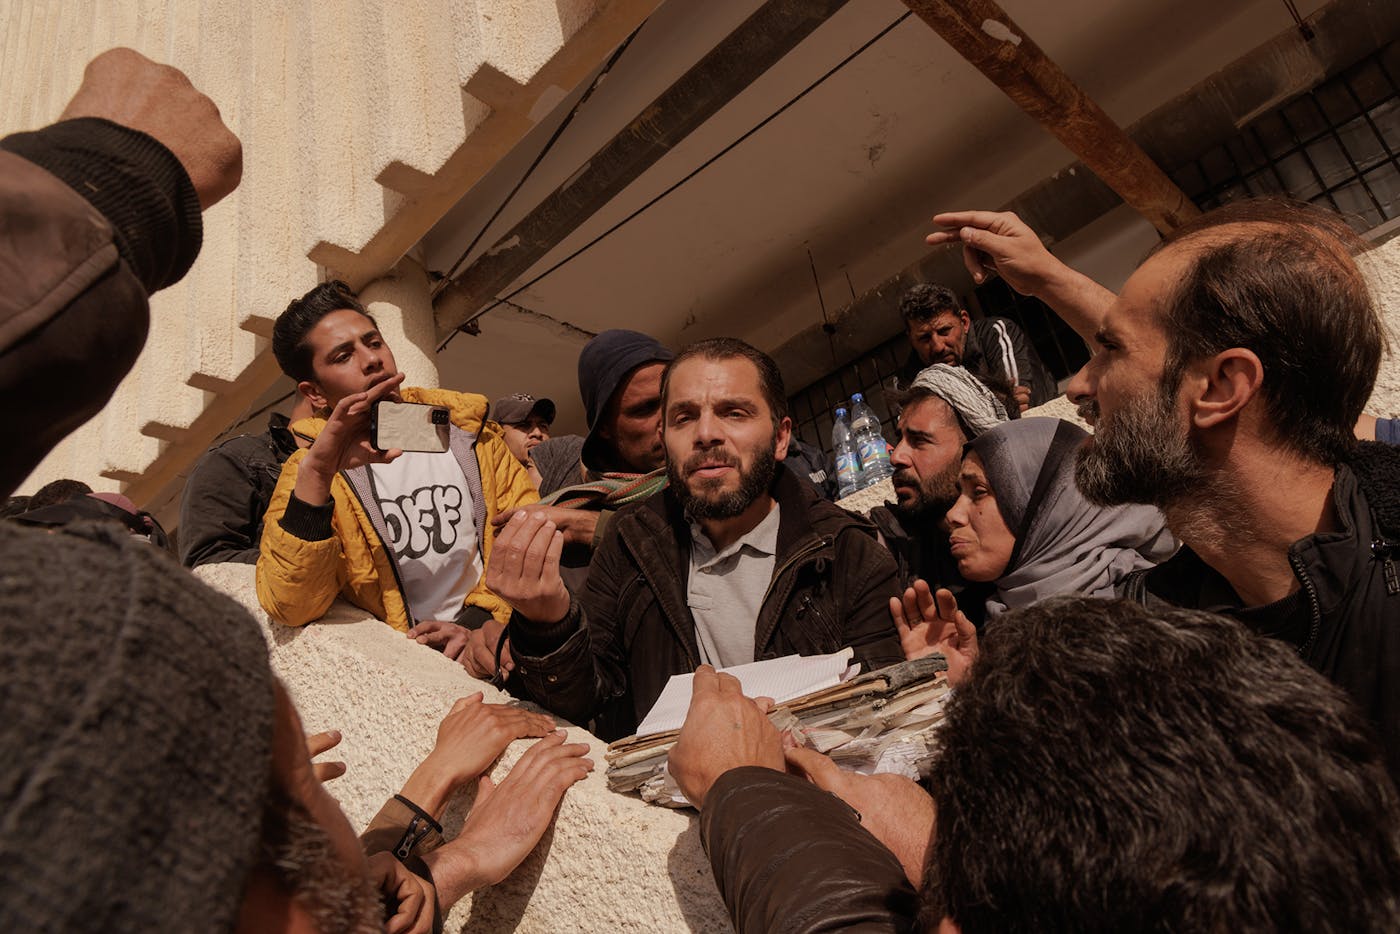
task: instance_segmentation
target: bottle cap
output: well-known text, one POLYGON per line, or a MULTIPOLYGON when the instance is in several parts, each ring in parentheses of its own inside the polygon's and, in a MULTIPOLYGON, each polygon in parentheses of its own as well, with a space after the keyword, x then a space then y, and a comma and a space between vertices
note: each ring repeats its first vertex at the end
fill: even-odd
POLYGON ((863 401, 863 394, 859 393, 854 393, 851 398, 853 403, 859 403, 863 401))

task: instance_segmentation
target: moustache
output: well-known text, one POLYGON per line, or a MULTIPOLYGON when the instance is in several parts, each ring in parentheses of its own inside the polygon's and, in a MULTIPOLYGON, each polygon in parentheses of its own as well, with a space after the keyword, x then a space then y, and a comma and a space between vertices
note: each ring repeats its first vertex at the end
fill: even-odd
POLYGON ((1090 424, 1095 424, 1099 416, 1099 407, 1095 399, 1078 404, 1077 409, 1079 417, 1090 424))
POLYGON ((897 470, 891 476, 891 481, 893 485, 898 486, 903 485, 911 487, 918 487, 917 479, 911 473, 906 470, 897 470))
POLYGON ((738 469, 742 466, 737 456, 722 452, 707 452, 694 455, 687 459, 683 466, 683 472, 687 477, 703 467, 716 466, 725 466, 738 469))

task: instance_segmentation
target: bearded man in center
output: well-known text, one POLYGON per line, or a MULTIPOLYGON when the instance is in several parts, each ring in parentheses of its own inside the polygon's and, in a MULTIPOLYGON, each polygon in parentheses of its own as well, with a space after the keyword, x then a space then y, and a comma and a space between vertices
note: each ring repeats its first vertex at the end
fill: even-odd
POLYGON ((821 655, 850 647, 865 671, 904 659, 888 603, 900 591, 894 561, 876 539, 873 525, 823 500, 789 470, 780 470, 792 433, 781 374, 771 358, 742 341, 720 337, 690 345, 667 366, 662 385, 662 431, 670 482, 666 491, 619 511, 596 550, 585 589, 572 599, 557 571, 564 535, 542 514, 514 516, 501 533, 487 575, 488 585, 514 607, 509 629, 516 668, 510 687, 574 723, 593 721, 596 734, 612 740, 633 733, 672 675, 692 672, 701 664, 726 667, 788 655, 821 655))

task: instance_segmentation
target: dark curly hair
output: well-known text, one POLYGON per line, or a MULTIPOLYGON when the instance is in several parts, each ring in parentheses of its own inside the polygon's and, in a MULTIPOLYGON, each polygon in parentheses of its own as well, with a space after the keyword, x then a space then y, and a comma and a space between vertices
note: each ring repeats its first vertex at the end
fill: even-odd
POLYGON ((1195 610, 1148 611, 1128 602, 1063 596, 1011 613, 990 623, 970 677, 947 705, 941 753, 929 782, 937 809, 937 831, 930 847, 921 918, 930 931, 948 916, 967 934, 994 931, 1400 931, 1400 832, 1396 795, 1370 727, 1340 690, 1305 665, 1287 644, 1253 634, 1235 621, 1195 610))

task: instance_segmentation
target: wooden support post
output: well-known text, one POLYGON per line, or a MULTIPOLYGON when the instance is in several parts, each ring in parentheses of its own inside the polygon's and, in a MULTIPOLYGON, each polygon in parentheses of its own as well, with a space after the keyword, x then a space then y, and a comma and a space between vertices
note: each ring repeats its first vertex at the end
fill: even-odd
POLYGON ((651 103, 602 148, 583 163, 583 170, 549 195, 524 218, 485 249, 479 257, 445 286, 435 301, 438 332, 443 337, 479 316, 486 305, 677 144, 735 97, 848 2, 844 0, 768 0, 764 4, 651 103))
POLYGON ((1145 152, 1035 44, 993 0, 904 0, 905 4, 940 35, 950 46, 1002 89, 1024 111, 1038 121, 1131 206, 1165 234, 1200 212, 1145 152))

